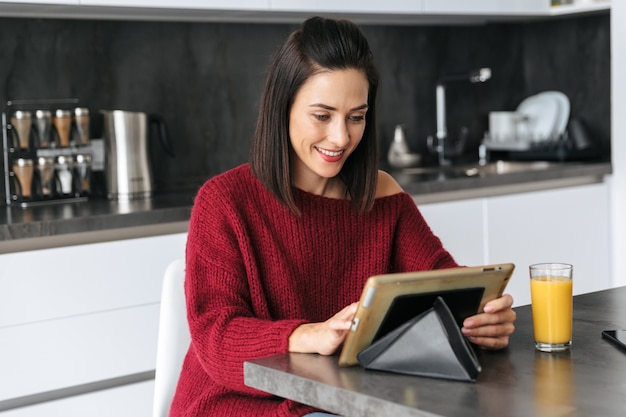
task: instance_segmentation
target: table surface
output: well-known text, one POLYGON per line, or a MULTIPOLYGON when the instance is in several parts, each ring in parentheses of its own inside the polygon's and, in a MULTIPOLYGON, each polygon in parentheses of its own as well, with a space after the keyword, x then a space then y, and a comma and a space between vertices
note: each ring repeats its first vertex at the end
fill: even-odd
POLYGON ((344 368, 337 367, 337 357, 312 354, 285 354, 244 363, 245 383, 252 387, 345 416, 442 416, 450 417, 555 416, 624 416, 626 412, 626 354, 601 338, 601 331, 607 329, 626 329, 626 286, 574 297, 573 347, 568 353, 545 353, 536 351, 534 347, 530 306, 517 307, 516 331, 511 338, 509 347, 500 351, 476 350, 483 370, 475 383, 470 383, 401 375, 365 370, 359 366, 344 368))

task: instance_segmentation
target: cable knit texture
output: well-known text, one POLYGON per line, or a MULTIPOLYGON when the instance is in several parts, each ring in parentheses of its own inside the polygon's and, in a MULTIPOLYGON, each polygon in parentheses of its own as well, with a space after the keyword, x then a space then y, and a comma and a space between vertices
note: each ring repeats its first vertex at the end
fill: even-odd
POLYGON ((278 202, 251 173, 249 166, 245 164, 211 179, 199 191, 192 211, 186 251, 186 275, 185 288, 192 343, 185 360, 170 414, 174 417, 218 416, 222 417, 301 416, 315 409, 244 386, 242 362, 288 352, 288 336, 302 323, 324 321, 349 304, 358 300, 366 279, 371 275, 391 272, 427 270, 457 265, 428 227, 410 196, 404 193, 376 199, 373 209, 365 214, 357 214, 346 200, 330 199, 297 190, 296 197, 302 216, 297 216, 278 202))

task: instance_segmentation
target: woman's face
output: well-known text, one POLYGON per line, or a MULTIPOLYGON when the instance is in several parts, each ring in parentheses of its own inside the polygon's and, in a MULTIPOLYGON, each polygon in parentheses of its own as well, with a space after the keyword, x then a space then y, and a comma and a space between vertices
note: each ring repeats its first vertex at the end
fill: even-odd
POLYGON ((295 154, 292 165, 295 186, 306 191, 322 195, 328 184, 328 180, 338 175, 347 159, 361 141, 365 127, 365 117, 368 107, 368 95, 369 85, 363 72, 353 69, 345 70, 324 70, 310 77, 302 86, 296 95, 290 111, 289 128, 290 141, 295 154))

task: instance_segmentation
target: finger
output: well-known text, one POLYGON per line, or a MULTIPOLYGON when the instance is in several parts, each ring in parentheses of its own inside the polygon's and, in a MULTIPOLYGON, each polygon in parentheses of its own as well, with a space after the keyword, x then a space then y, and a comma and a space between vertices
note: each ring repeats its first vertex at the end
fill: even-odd
POLYGON ((480 327, 476 328, 462 328, 461 330, 464 335, 468 337, 494 337, 509 336, 514 332, 515 328, 514 324, 511 322, 505 323, 480 327))
POLYGON ((488 337, 468 337, 469 341, 482 348, 489 349, 493 350, 500 349, 507 347, 509 343, 509 336, 503 336, 498 338, 488 337))
POLYGON ((347 306, 339 312, 332 317, 334 319, 339 319, 352 321, 353 320, 357 310, 358 304, 359 303, 354 303, 347 306))
POLYGON ((327 322, 330 329, 335 330, 342 330, 349 329, 352 325, 353 320, 359 303, 352 303, 343 309, 330 319, 327 322))
POLYGON ((337 318, 333 318, 327 321, 328 326, 331 330, 340 331, 348 330, 351 328, 352 324, 352 320, 348 320, 337 318))
POLYGON ((510 308, 507 310, 496 313, 483 313, 472 316, 464 320, 463 325, 464 328, 472 329, 490 325, 494 325, 502 323, 513 323, 516 319, 516 313, 510 308))
POLYGON ((487 313, 492 313, 504 310, 512 307, 513 303, 513 297, 509 294, 504 294, 503 296, 493 300, 489 301, 484 307, 483 311, 487 313))

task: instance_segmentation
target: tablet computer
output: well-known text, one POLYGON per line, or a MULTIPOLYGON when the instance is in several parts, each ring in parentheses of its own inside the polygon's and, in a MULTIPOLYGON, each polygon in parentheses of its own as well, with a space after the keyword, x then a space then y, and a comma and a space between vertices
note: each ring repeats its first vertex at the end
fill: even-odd
POLYGON ((501 296, 514 270, 514 265, 510 263, 492 265, 450 268, 428 271, 384 274, 368 278, 362 293, 352 327, 344 342, 339 359, 339 366, 350 366, 358 364, 357 354, 374 342, 402 324, 432 307, 436 297, 441 296, 449 307, 460 327, 464 319, 481 311, 487 302, 501 296))

